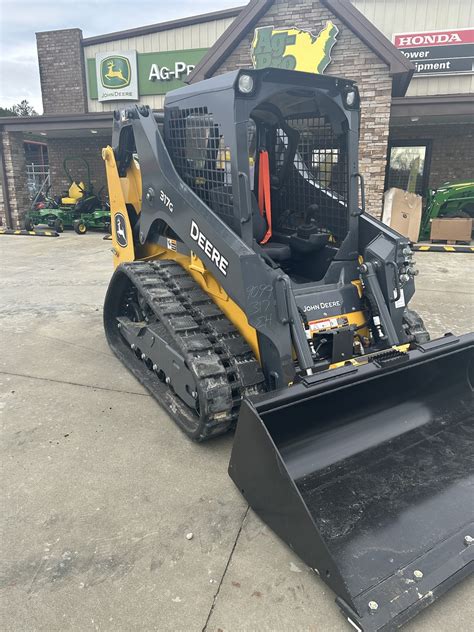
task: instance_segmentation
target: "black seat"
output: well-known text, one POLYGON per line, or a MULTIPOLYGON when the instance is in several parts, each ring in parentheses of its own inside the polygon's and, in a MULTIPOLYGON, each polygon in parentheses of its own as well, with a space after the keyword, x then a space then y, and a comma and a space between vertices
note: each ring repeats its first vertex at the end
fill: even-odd
POLYGON ((323 249, 328 244, 330 235, 329 232, 319 229, 315 229, 314 231, 308 234, 302 234, 299 229, 296 235, 292 235, 290 238, 290 249, 301 254, 307 254, 316 252, 323 249))
MULTIPOLYGON (((288 245, 276 241, 272 238, 267 244, 260 244, 266 233, 268 225, 265 217, 261 215, 257 200, 254 194, 251 194, 252 204, 252 215, 253 235, 255 240, 270 258, 275 261, 283 261, 291 258, 291 250, 288 245)), ((231 186, 224 186, 213 187, 210 192, 210 197, 213 210, 219 215, 233 228, 233 223, 228 216, 228 209, 233 205, 233 197, 231 193, 231 186)))
POLYGON ((283 261, 287 260, 291 258, 291 250, 289 246, 280 242, 276 242, 272 240, 269 242, 260 246, 264 251, 272 260, 277 261, 283 261))
POLYGON ((252 192, 252 212, 253 234, 255 239, 260 246, 271 259, 275 261, 284 261, 291 258, 291 248, 286 244, 275 241, 273 238, 266 244, 259 244, 266 234, 267 228, 266 218, 261 215, 255 195, 252 192))

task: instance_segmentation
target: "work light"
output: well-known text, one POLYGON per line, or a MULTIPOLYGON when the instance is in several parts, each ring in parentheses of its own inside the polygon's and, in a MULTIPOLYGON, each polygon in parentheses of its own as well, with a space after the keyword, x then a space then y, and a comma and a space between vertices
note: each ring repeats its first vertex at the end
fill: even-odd
POLYGON ((345 93, 345 101, 346 105, 350 108, 354 106, 356 101, 356 92, 352 89, 345 93))
POLYGON ((252 76, 248 74, 241 74, 238 80, 238 88, 241 93, 245 94, 249 94, 253 91, 254 85, 254 80, 252 76))

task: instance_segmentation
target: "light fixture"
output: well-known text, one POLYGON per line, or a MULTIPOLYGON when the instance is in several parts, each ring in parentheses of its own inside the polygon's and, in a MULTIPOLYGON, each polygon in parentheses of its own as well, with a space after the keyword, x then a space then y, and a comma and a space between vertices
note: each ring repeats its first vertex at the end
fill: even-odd
POLYGON ((345 98, 346 104, 348 107, 352 107, 354 105, 356 97, 356 94, 354 90, 349 90, 346 94, 345 98))
POLYGON ((345 84, 342 89, 342 93, 343 103, 345 107, 350 110, 358 110, 360 102, 358 88, 350 84, 345 84))
POLYGON ((96 130, 92 129, 90 130, 92 134, 96 134, 99 132, 96 130))
POLYGON ((414 123, 419 121, 419 117, 414 116, 410 118, 411 122, 415 122, 414 123))
POLYGON ((241 93, 245 94, 249 94, 253 91, 254 87, 254 80, 252 76, 248 74, 241 74, 238 80, 238 88, 241 93))

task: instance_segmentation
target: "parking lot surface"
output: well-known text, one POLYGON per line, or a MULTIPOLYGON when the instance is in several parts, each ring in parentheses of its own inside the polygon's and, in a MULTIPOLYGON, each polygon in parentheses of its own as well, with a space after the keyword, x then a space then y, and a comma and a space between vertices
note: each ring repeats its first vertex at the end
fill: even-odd
MULTIPOLYGON (((333 594, 250 510, 226 473, 232 441, 231 435, 200 446, 187 440, 166 414, 112 354, 105 341, 101 322, 103 299, 112 270, 111 241, 102 241, 102 235, 65 233, 58 238, 0 236, 0 402, 2 478, 1 544, 2 588, 0 630, 9 631, 196 631, 232 632, 257 630, 342 632, 351 629, 335 604, 333 594)), ((473 254, 417 253, 420 271, 413 307, 422 314, 434 338, 449 330, 456 334, 473 331, 473 254)), ((454 588, 405 627, 408 632, 472 631, 474 616, 474 582, 472 578, 454 588)))

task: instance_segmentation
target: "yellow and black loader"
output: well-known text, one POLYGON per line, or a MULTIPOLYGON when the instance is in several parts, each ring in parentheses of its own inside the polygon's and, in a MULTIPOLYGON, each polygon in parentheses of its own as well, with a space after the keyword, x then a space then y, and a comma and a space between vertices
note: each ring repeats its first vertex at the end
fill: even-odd
POLYGON ((410 307, 416 272, 409 241, 365 212, 364 181, 358 169, 360 103, 356 85, 346 79, 273 69, 239 70, 167 93, 163 114, 138 106, 115 112, 112 145, 104 150, 111 208, 115 270, 104 305, 105 330, 111 348, 191 438, 200 441, 236 428, 229 474, 254 510, 336 593, 338 605, 354 628, 369 631, 395 629, 472 571, 474 546, 473 435, 474 335, 447 335, 431 342, 422 320, 410 307))

